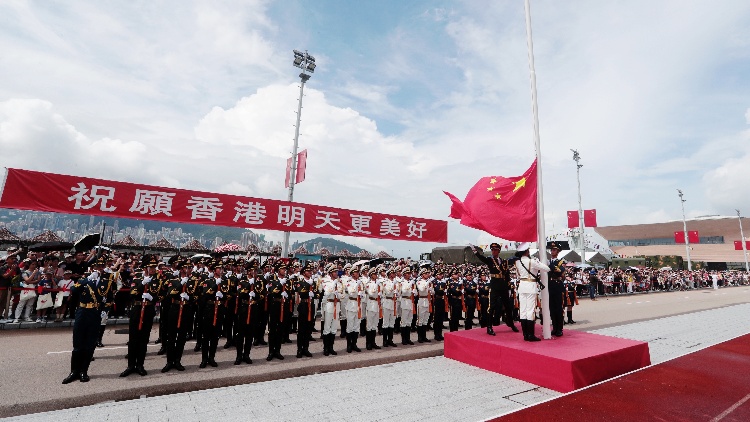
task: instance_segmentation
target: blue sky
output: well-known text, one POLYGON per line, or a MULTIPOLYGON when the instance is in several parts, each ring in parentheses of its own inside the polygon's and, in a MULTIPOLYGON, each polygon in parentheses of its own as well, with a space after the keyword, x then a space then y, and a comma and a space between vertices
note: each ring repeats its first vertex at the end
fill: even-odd
MULTIPOLYGON (((461 197, 484 175, 520 175, 534 157, 523 1, 432 2, 262 1, 171 1, 157 2, 2 2, 0 13, 0 146, 5 166, 279 199, 287 197, 283 185, 284 161, 291 151, 300 71, 291 65, 292 49, 309 50, 319 64, 306 89, 299 146, 310 150, 307 179, 295 192, 295 200, 353 209, 447 219, 450 204, 442 189, 461 197)), ((687 215, 750 213, 750 3, 743 1, 680 1, 562 2, 532 1, 533 23, 548 232, 562 230, 567 210, 578 208, 571 148, 578 149, 583 157, 582 181, 584 208, 597 208, 600 226, 663 221, 682 217, 676 188, 685 191, 687 215)), ((362 247, 413 256, 434 245, 346 238, 362 247)), ((491 237, 450 221, 449 243, 488 243, 491 237)))

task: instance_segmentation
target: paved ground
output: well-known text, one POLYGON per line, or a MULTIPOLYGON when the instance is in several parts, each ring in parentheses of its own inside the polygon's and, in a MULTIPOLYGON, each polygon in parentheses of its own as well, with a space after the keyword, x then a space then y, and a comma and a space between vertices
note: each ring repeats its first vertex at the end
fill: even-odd
MULTIPOLYGON (((311 359, 268 363, 258 358, 265 356, 265 348, 253 353, 256 364, 239 368, 228 363, 235 356, 227 351, 219 353, 220 368, 197 371, 197 354, 188 353, 188 372, 161 374, 157 371, 164 363, 160 356, 148 355, 146 368, 154 375, 119 380, 115 375, 124 368, 123 349, 99 350, 92 368, 92 382, 61 387, 58 382, 67 374, 70 333, 57 330, 29 331, 21 330, 0 341, 1 364, 5 370, 0 382, 5 395, 0 414, 5 416, 44 410, 51 404, 61 407, 132 397, 213 387, 222 384, 235 386, 90 406, 16 418, 20 420, 71 420, 81 418, 123 420, 126 414, 141 420, 205 420, 224 416, 228 419, 289 420, 313 417, 324 420, 350 419, 361 420, 483 420, 558 396, 556 392, 439 357, 416 359, 428 355, 442 355, 442 344, 433 344, 325 358, 318 353, 311 359), (345 369, 390 362, 395 359, 409 360, 356 369, 345 369), (297 377, 263 382, 245 383, 291 376, 297 377), (300 375, 336 370, 329 373, 305 376, 300 375), (44 398, 37 393, 42 388, 44 398)), ((740 287, 715 291, 679 292, 621 297, 582 302, 576 309, 577 328, 613 325, 616 319, 631 321, 677 314, 671 317, 600 329, 592 332, 649 341, 653 363, 660 362, 750 332, 749 305, 733 305, 750 302, 750 288, 740 287), (711 311, 684 313, 708 307, 711 311)), ((108 333, 104 343, 121 348, 126 336, 108 333)))

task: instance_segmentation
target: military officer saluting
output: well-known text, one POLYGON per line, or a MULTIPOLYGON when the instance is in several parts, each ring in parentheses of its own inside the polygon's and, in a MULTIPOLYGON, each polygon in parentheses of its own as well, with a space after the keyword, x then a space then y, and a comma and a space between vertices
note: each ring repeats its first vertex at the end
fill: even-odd
POLYGON ((510 293, 510 278, 509 265, 508 261, 499 257, 499 253, 502 247, 497 243, 490 243, 491 257, 485 257, 483 253, 472 246, 471 247, 477 258, 487 265, 490 273, 490 291, 489 293, 488 316, 492 319, 486 323, 487 327, 487 334, 494 335, 493 325, 499 325, 502 315, 507 326, 511 328, 513 332, 519 332, 513 322, 513 305, 510 293))
POLYGON ((80 277, 71 288, 70 294, 71 300, 75 300, 79 304, 76 310, 73 328, 73 350, 71 356, 70 373, 61 383, 66 384, 76 380, 87 383, 90 379, 87 372, 95 350, 98 332, 101 320, 101 312, 98 307, 101 299, 96 284, 104 264, 103 260, 98 260, 94 265, 94 269, 89 277, 80 277))
POLYGON ((552 335, 558 337, 563 336, 563 327, 564 323, 563 310, 563 304, 566 296, 564 283, 565 277, 565 260, 558 257, 562 247, 562 242, 553 241, 547 243, 547 248, 550 250, 551 258, 549 265, 550 270, 548 274, 549 278, 548 284, 549 290, 549 301, 550 317, 552 325, 552 335))

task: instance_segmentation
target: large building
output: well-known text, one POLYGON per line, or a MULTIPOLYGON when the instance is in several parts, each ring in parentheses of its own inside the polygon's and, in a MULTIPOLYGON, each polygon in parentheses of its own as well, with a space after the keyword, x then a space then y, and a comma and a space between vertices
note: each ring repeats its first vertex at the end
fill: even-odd
MULTIPOLYGON (((632 225, 601 227, 594 228, 596 232, 608 241, 608 245, 613 252, 624 257, 680 256, 687 262, 687 255, 685 244, 676 244, 674 232, 683 232, 683 221, 672 221, 663 223, 632 225)), ((699 242, 695 244, 690 243, 690 257, 692 262, 702 262, 707 264, 711 267, 727 267, 745 268, 745 257, 742 250, 735 250, 734 242, 741 240, 740 229, 740 220, 736 217, 709 216, 686 221, 688 231, 697 231, 699 236, 699 242)), ((750 231, 750 219, 742 217, 742 225, 744 229, 750 231)), ((746 233, 746 239, 750 233, 746 233)))

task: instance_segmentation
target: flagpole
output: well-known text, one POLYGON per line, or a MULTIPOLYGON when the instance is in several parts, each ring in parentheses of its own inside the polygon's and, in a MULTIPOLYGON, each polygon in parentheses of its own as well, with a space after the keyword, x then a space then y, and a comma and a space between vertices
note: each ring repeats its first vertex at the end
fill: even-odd
MULTIPOLYGON (((542 166, 540 144, 539 125, 537 99, 536 81, 534 61, 530 8, 530 0, 525 0, 525 12, 529 66, 530 70, 533 121, 534 125, 534 137, 536 153, 537 167, 537 220, 538 238, 537 245, 539 252, 539 258, 542 263, 547 264, 546 241, 545 231, 543 193, 542 172, 542 166)), ((549 288, 544 288, 541 293, 542 295, 542 317, 543 315, 542 333, 544 339, 551 339, 551 322, 549 306, 549 288)), ((546 287, 548 286, 548 276, 547 272, 541 271, 541 282, 546 287)))

